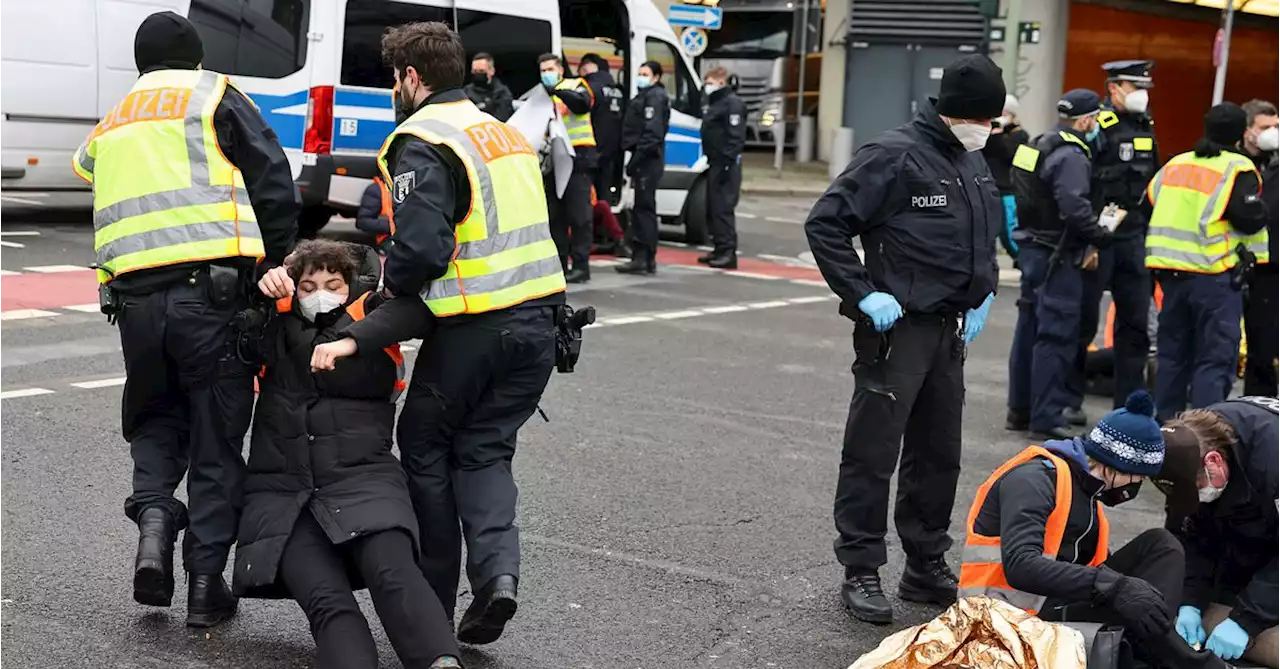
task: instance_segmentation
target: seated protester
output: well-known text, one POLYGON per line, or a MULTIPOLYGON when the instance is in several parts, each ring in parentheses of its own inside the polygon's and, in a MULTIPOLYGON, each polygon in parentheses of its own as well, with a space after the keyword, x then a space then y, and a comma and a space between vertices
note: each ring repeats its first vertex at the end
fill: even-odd
POLYGON ((1183 554, 1176 538, 1164 528, 1148 530, 1112 554, 1108 553, 1109 524, 1103 508, 1134 499, 1143 478, 1159 473, 1165 452, 1151 397, 1143 390, 1128 397, 1125 407, 1111 412, 1083 438, 1047 441, 1041 446, 1030 446, 996 470, 979 489, 969 514, 958 596, 986 596, 1006 601, 1051 621, 1101 622, 1122 625, 1137 654, 1162 667, 1226 667, 1221 660, 1209 653, 1192 651, 1176 634, 1172 613, 1181 599, 1183 554))
POLYGON ((397 397, 403 387, 403 360, 397 347, 365 350, 337 364, 318 365, 333 370, 316 372, 315 349, 373 309, 383 315, 377 322, 394 337, 410 338, 430 326, 431 315, 418 297, 385 300, 373 293, 381 270, 377 255, 366 247, 325 240, 299 243, 288 268, 272 268, 259 284, 264 295, 277 298, 278 315, 268 326, 264 342, 264 368, 254 420, 232 589, 241 597, 295 598, 308 618, 317 647, 317 666, 335 669, 365 669, 379 666, 374 638, 351 591, 367 586, 385 630, 404 667, 459 667, 458 648, 444 610, 419 568, 418 526, 401 466, 391 451, 397 397), (358 270, 355 248, 364 249, 364 267, 358 270))
POLYGON ((624 233, 616 217, 613 213, 609 201, 605 199, 599 199, 594 185, 591 190, 593 214, 593 232, 595 236, 595 246, 592 251, 593 254, 616 254, 623 250, 624 233))
POLYGON ((1241 658, 1272 667, 1277 667, 1277 609, 1280 602, 1277 568, 1277 498, 1280 494, 1277 478, 1280 432, 1277 399, 1268 397, 1242 397, 1184 412, 1165 424, 1166 463, 1155 484, 1168 494, 1168 528, 1180 539, 1186 554, 1185 579, 1175 628, 1188 644, 1200 644, 1229 662, 1241 658))
POLYGON ((379 176, 375 176, 370 184, 363 193, 356 217, 355 224, 357 229, 375 235, 376 247, 380 252, 384 252, 394 230, 391 220, 392 210, 392 204, 389 191, 379 176))

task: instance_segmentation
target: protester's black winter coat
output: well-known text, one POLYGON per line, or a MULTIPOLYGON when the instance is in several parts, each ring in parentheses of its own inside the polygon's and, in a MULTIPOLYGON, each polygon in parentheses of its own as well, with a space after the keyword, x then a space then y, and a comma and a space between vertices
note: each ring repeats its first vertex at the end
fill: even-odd
MULTIPOLYGON (((365 534, 397 528, 411 534, 417 547, 418 528, 401 465, 391 451, 396 407, 393 401, 397 376, 396 364, 384 350, 374 348, 338 361, 333 371, 312 374, 309 367, 314 346, 338 339, 340 331, 355 320, 344 310, 318 315, 316 325, 308 322, 294 311, 279 314, 269 331, 265 370, 254 418, 243 511, 238 539, 232 587, 237 595, 253 597, 290 597, 277 576, 282 551, 303 509, 308 509, 335 545, 365 534)), ((416 336, 429 326, 430 316, 421 299, 413 296, 384 301, 371 294, 365 300, 366 312, 374 307, 397 314, 394 319, 379 319, 404 333, 393 340, 416 336)), ((362 588, 358 574, 351 573, 352 583, 362 588)))
POLYGON ((1184 520, 1170 517, 1169 528, 1182 542, 1187 558, 1187 567, 1184 585, 1184 603, 1203 609, 1214 601, 1227 603, 1230 595, 1238 595, 1230 617, 1252 636, 1278 623, 1277 591, 1280 586, 1277 563, 1277 509, 1280 432, 1275 411, 1258 405, 1254 401, 1276 406, 1275 398, 1238 398, 1207 407, 1223 417, 1235 428, 1238 439, 1229 460, 1230 479, 1220 498, 1213 502, 1199 505, 1195 514, 1184 520))

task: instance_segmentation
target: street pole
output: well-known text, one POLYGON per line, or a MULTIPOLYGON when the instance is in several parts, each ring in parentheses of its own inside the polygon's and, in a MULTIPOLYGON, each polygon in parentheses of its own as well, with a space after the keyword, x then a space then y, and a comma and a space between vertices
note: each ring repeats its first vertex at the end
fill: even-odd
POLYGON ((1022 4, 1022 0, 1005 0, 1006 6, 1004 39, 1003 46, 1004 54, 1003 73, 1006 89, 1010 94, 1014 94, 1017 86, 1020 42, 1020 27, 1022 4))
POLYGON ((1224 8, 1223 35, 1218 64, 1216 70, 1212 102, 1213 106, 1219 104, 1223 101, 1228 65, 1233 24, 1235 0, 1229 0, 1224 8))
POLYGON ((798 94, 797 105, 797 121, 803 114, 803 107, 805 88, 806 64, 807 60, 809 17, 810 0, 804 0, 802 7, 803 17, 800 23, 800 52, 798 94))

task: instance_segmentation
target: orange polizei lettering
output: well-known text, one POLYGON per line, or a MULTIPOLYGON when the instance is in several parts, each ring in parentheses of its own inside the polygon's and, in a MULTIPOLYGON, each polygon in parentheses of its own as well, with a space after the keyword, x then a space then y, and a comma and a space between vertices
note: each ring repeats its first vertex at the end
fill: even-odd
POLYGON ((1184 188, 1211 195, 1222 177, 1222 173, 1199 165, 1180 164, 1169 166, 1163 185, 1184 188))
POLYGON ((520 154, 534 154, 532 147, 520 132, 503 123, 497 122, 485 122, 468 127, 465 132, 484 158, 485 162, 492 162, 506 156, 520 154))
POLYGON ((129 94, 105 116, 95 129, 96 136, 122 126, 141 121, 165 121, 182 119, 186 116, 191 94, 191 89, 173 88, 162 88, 136 91, 129 94))

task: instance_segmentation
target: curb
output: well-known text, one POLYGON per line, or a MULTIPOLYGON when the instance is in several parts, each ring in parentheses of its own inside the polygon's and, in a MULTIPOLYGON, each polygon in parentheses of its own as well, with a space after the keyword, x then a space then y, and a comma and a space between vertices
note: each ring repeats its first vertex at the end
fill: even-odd
POLYGON ((809 197, 816 198, 822 195, 826 190, 826 186, 819 187, 809 186, 788 187, 768 186, 755 186, 743 184, 740 191, 744 195, 751 195, 761 197, 809 197))

